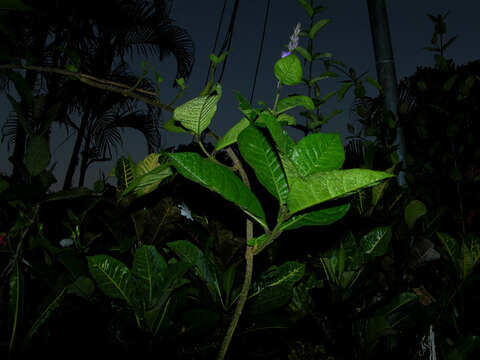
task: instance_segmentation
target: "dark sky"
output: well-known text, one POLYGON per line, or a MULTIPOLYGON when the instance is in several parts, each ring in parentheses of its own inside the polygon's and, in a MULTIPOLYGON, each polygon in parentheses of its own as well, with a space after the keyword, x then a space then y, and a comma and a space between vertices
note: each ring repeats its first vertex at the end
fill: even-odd
MULTIPOLYGON (((447 20, 447 37, 460 36, 445 54, 459 65, 480 58, 478 40, 480 33, 480 24, 478 17, 480 3, 476 1, 414 0, 386 1, 398 80, 414 73, 417 66, 432 66, 434 56, 422 47, 429 46, 434 24, 427 18, 426 14, 438 15, 450 11, 447 20)), ((222 82, 223 94, 211 126, 217 134, 221 135, 242 118, 238 109, 234 90, 241 92, 246 99, 250 97, 259 50, 267 1, 241 0, 239 6, 230 55, 222 82)), ((369 76, 376 77, 374 57, 366 0, 325 0, 317 3, 327 7, 316 19, 331 18, 331 22, 319 32, 314 42, 314 52, 332 52, 337 59, 356 69, 357 73, 367 71, 369 76)), ((192 75, 186 84, 191 86, 176 106, 198 95, 203 87, 209 65, 208 56, 212 50, 218 23, 224 0, 195 1, 191 0, 174 0, 171 17, 194 38, 196 60, 192 75)), ((297 22, 301 23, 303 28, 309 26, 309 18, 304 9, 294 0, 271 0, 264 47, 253 102, 263 101, 272 107, 276 82, 273 72, 273 65, 279 58, 297 22)), ((63 130, 54 132, 51 147, 54 160, 58 162, 55 173, 59 182, 54 189, 61 185, 73 144, 73 137, 62 145, 66 135, 63 130)), ((346 134, 346 123, 352 120, 349 110, 353 97, 347 97, 340 103, 334 98, 330 99, 322 111, 326 115, 334 109, 343 109, 343 113, 334 118, 322 130, 326 132, 339 132, 343 138, 346 134)), ((146 59, 165 80, 161 99, 167 104, 177 92, 170 87, 176 71, 175 59, 171 57, 160 63, 154 59, 146 59)), ((117 158, 128 152, 137 163, 147 155, 145 140, 133 130, 124 132, 124 148, 119 150, 117 158)), ((100 165, 94 164, 88 169, 86 186, 91 186, 102 170, 106 175, 113 166, 113 162, 100 165)), ((192 136, 164 133, 162 139, 164 146, 190 142, 192 136)), ((0 172, 11 173, 6 144, 0 144, 0 172)), ((223 41, 233 7, 234 1, 228 0, 217 52, 223 41)), ((340 87, 337 82, 320 83, 324 94, 340 87)), ((294 92, 306 94, 306 87, 285 87, 282 96, 294 92)), ((0 99, 2 115, 6 117, 9 106, 4 99, 0 99)), ((314 63, 313 77, 323 71, 322 63, 314 63)), ((141 58, 133 59, 132 66, 140 71, 141 58)), ((302 37, 299 46, 307 47, 307 39, 302 37)), ((162 115, 162 121, 168 120, 169 114, 162 115)), ((297 116, 297 121, 304 122, 303 118, 297 116)))

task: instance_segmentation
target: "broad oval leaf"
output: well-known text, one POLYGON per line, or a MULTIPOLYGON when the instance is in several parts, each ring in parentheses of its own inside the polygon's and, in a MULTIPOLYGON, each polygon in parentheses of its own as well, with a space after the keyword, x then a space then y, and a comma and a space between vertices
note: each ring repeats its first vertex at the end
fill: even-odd
POLYGON ((111 256, 105 255, 96 255, 87 257, 89 271, 100 289, 104 294, 113 298, 118 298, 123 300, 130 304, 131 302, 130 296, 132 292, 132 285, 129 284, 130 278, 130 272, 126 265, 111 256))
POLYGON ((182 153, 176 153, 168 154, 174 166, 181 175, 219 194, 228 200, 236 204, 263 226, 267 226, 264 212, 258 199, 250 190, 234 173, 223 166, 201 157, 198 153, 184 152, 182 153))
POLYGON ((179 241, 169 242, 167 245, 182 261, 193 266, 197 275, 205 282, 214 300, 215 299, 221 300, 221 292, 218 279, 214 268, 211 263, 200 249, 192 243, 186 240, 177 240, 179 241))
POLYGON ((220 99, 222 92, 220 84, 216 84, 216 86, 209 95, 200 96, 189 101, 181 105, 174 110, 174 118, 182 124, 186 128, 192 131, 194 134, 199 135, 208 127, 217 109, 217 104, 220 99))
POLYGON ((275 63, 274 68, 274 72, 276 77, 282 84, 291 86, 301 83, 302 79, 302 66, 300 61, 294 53, 280 59, 275 63))
POLYGON ((241 155, 254 170, 257 177, 260 182, 274 197, 278 199, 281 204, 285 204, 288 192, 288 187, 285 175, 283 171, 282 166, 278 157, 272 146, 259 130, 253 126, 249 126, 238 136, 238 144, 241 155))
POLYGON ((341 139, 339 134, 315 133, 302 138, 295 147, 291 155, 291 159, 296 165, 298 170, 302 176, 307 176, 320 171, 335 170, 340 169, 344 162, 345 158, 345 154, 341 139))
POLYGON ((147 309, 153 305, 155 297, 159 295, 159 290, 164 280, 165 273, 167 268, 167 264, 164 259, 159 253, 153 245, 145 245, 139 248, 138 248, 135 254, 131 273, 140 281, 137 281, 137 287, 142 297, 143 303, 147 309))
POLYGON ((369 255, 375 257, 382 256, 386 253, 390 241, 392 236, 391 227, 376 227, 360 239, 360 247, 362 252, 369 255))
POLYGON ((418 200, 413 200, 409 202, 404 211, 404 215, 405 221, 409 229, 412 229, 418 219, 427 213, 427 210, 423 202, 422 202, 418 200))
POLYGON ((290 230, 299 228, 305 226, 318 226, 329 225, 339 220, 346 215, 350 207, 350 204, 342 205, 324 209, 314 211, 294 216, 287 221, 279 227, 282 231, 284 230, 290 230))
POLYGON ((308 110, 312 110, 316 107, 315 106, 311 98, 307 96, 300 95, 296 95, 294 96, 290 96, 282 99, 278 102, 277 107, 277 113, 281 113, 298 106, 301 106, 308 110))
POLYGON ((366 169, 350 169, 346 170, 334 170, 315 173, 303 179, 294 177, 290 182, 290 191, 286 202, 291 213, 295 213, 307 208, 324 202, 330 200, 350 195, 361 189, 378 184, 381 181, 389 178, 393 176, 388 173, 366 169))
POLYGON ((248 310, 255 313, 261 313, 284 305, 291 299, 294 284, 302 278, 305 272, 305 265, 298 262, 286 262, 278 267, 274 266, 261 275, 252 285, 249 293, 248 302, 248 310))

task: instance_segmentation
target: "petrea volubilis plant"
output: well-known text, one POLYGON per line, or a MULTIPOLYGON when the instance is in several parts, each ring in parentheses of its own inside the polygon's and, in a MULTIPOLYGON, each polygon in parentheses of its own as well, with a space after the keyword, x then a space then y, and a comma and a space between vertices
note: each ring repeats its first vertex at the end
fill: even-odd
MULTIPOLYGON (((283 128, 290 121, 284 112, 298 106, 313 110, 315 105, 309 96, 292 96, 280 100, 281 87, 301 84, 303 74, 300 60, 293 52, 276 61, 273 72, 278 80, 275 101, 272 108, 255 109, 238 93, 239 110, 246 116, 221 138, 217 141, 214 153, 208 153, 201 142, 203 132, 212 133, 208 128, 215 113, 222 94, 220 83, 208 84, 199 96, 177 107, 173 113, 173 117, 167 124, 167 128, 187 132, 195 136, 206 156, 191 152, 180 152, 168 154, 171 165, 184 177, 205 187, 238 206, 247 215, 246 246, 245 254, 246 266, 244 281, 230 325, 218 355, 218 359, 224 358, 249 293, 253 269, 253 258, 281 235, 285 231, 306 226, 329 225, 342 218, 348 212, 349 204, 318 208, 320 204, 356 193, 361 189, 377 184, 393 176, 385 172, 362 169, 341 170, 345 157, 344 151, 339 134, 313 133, 296 143, 283 128), (244 161, 253 169, 258 180, 277 201, 278 209, 276 224, 269 224, 260 200, 252 191, 243 163, 231 148, 236 144, 244 161), (221 163, 215 157, 216 151, 226 149, 233 162, 233 169, 221 163), (263 231, 258 234, 253 234, 253 220, 263 231)), ((296 43, 300 28, 298 24, 291 39, 292 51, 296 43)), ((212 69, 217 64, 213 60, 212 69)))

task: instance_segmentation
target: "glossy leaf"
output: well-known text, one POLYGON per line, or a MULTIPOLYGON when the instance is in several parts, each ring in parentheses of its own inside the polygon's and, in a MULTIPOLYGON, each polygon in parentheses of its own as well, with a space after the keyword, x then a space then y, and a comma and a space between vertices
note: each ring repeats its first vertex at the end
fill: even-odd
POLYGON ((288 187, 285 175, 283 171, 282 166, 272 146, 259 130, 253 126, 249 126, 238 136, 238 145, 241 155, 254 170, 257 177, 261 184, 282 204, 286 202, 288 191, 288 187))
POLYGON ((302 176, 307 176, 320 171, 335 170, 340 169, 344 162, 345 158, 344 149, 339 134, 314 133, 302 138, 295 147, 291 155, 291 159, 297 166, 297 168, 302 176))
POLYGON ((337 221, 346 215, 350 207, 350 204, 342 205, 324 209, 314 211, 294 216, 287 221, 279 227, 282 231, 284 230, 290 230, 299 228, 305 226, 318 226, 329 225, 337 221))
POLYGON ((156 249, 155 246, 149 245, 151 246, 144 245, 136 250, 131 271, 137 280, 137 287, 142 297, 143 303, 146 309, 150 308, 154 301, 154 297, 159 295, 159 290, 164 279, 165 273, 167 268, 167 264, 163 258, 156 249))
POLYGON ((293 140, 289 135, 272 115, 268 114, 261 114, 260 118, 264 119, 266 125, 268 129, 270 134, 276 145, 279 150, 280 151, 288 156, 292 152, 296 144, 293 140))
POLYGON ((231 171, 223 166, 206 159, 195 153, 185 152, 181 153, 176 153, 168 154, 178 172, 185 177, 221 195, 226 199, 234 203, 251 216, 263 226, 266 226, 265 215, 259 201, 246 185, 231 171))
POLYGON ((123 192, 121 196, 125 196, 131 192, 134 191, 137 197, 140 197, 152 192, 157 189, 160 184, 166 179, 172 176, 173 172, 168 164, 160 165, 148 173, 136 177, 123 192))
POLYGON ((221 292, 216 273, 212 265, 201 250, 191 242, 184 240, 177 240, 179 241, 169 242, 167 245, 182 261, 193 266, 197 275, 204 281, 205 281, 210 292, 213 298, 221 299, 221 292))
POLYGON ((215 145, 215 150, 219 150, 237 142, 238 135, 247 127, 250 125, 250 121, 245 117, 240 120, 240 121, 227 131, 227 132, 220 140, 219 139, 215 145))
POLYGON ((421 201, 417 200, 413 200, 409 202, 404 211, 404 215, 405 221, 409 229, 412 229, 418 219, 427 213, 427 210, 425 206, 421 201))
POLYGON ((248 299, 248 309, 254 313, 260 313, 274 309, 284 305, 288 302, 293 294, 293 285, 302 278, 305 272, 305 265, 298 262, 287 262, 277 267, 275 266, 271 268, 252 284, 248 299))
POLYGON ((362 252, 369 255, 375 257, 382 256, 386 253, 390 241, 392 236, 391 227, 376 227, 365 235, 360 239, 360 247, 362 252))
POLYGON ((208 127, 217 109, 217 104, 220 99, 222 92, 220 84, 216 84, 214 88, 209 95, 200 96, 189 101, 181 105, 174 110, 174 118, 182 124, 186 128, 192 131, 194 134, 199 135, 208 127))
POLYGON ((298 106, 301 106, 308 110, 312 110, 316 107, 315 106, 311 98, 307 96, 300 95, 296 95, 294 96, 290 96, 282 99, 278 102, 277 107, 277 113, 281 113, 298 106))
POLYGON ((107 255, 96 255, 94 256, 88 256, 87 258, 89 270, 101 291, 106 295, 113 298, 118 298, 123 300, 130 304, 132 303, 130 297, 132 290, 132 286, 130 283, 130 272, 126 265, 112 257, 107 255))
POLYGON ((384 172, 363 169, 351 169, 347 170, 334 170, 315 173, 303 179, 294 177, 290 183, 290 191, 286 202, 291 213, 295 213, 302 210, 329 200, 350 195, 361 189, 378 184, 381 181, 393 176, 384 172))
POLYGON ((301 83, 302 79, 302 66, 300 61, 294 53, 280 59, 275 63, 274 68, 274 73, 276 77, 282 84, 290 86, 295 85, 301 83))

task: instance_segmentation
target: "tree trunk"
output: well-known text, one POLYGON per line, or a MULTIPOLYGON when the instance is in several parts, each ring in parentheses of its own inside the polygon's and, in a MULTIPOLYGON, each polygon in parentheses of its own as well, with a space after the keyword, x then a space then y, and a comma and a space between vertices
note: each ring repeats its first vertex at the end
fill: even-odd
MULTIPOLYGON (((384 92, 385 102, 386 107, 392 113, 397 124, 398 124, 398 95, 397 82, 390 34, 387 13, 385 5, 385 0, 367 0, 372 35, 374 47, 377 73, 378 80, 382 87, 384 92)), ((398 160, 402 162, 402 168, 398 176, 397 180, 400 186, 404 187, 408 186, 405 176, 406 160, 406 148, 403 128, 397 125, 395 143, 398 147, 397 152, 398 160)))
POLYGON ((82 117, 80 126, 77 135, 76 140, 72 154, 64 181, 63 190, 69 190, 72 186, 72 182, 76 167, 78 163, 78 157, 81 147, 89 121, 90 115, 90 111, 85 111, 82 117))
POLYGON ((85 138, 85 143, 81 154, 81 158, 80 171, 79 178, 78 187, 80 187, 84 186, 85 177, 87 168, 88 168, 89 154, 88 156, 89 151, 91 138, 90 135, 90 129, 87 129, 87 134, 85 138))

